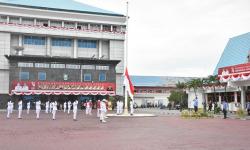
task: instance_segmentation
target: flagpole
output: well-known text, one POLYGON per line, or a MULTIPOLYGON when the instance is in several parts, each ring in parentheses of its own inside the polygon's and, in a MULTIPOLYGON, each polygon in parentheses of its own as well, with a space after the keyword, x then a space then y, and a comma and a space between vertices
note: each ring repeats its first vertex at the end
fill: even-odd
MULTIPOLYGON (((126 14, 126 29, 125 44, 125 48, 126 46, 125 51, 125 57, 124 62, 125 60, 124 64, 125 63, 124 71, 124 75, 125 75, 125 71, 128 65, 128 21, 129 17, 128 16, 128 11, 129 3, 127 0, 126 5, 126 9, 127 7, 126 14)), ((124 115, 127 115, 128 113, 128 95, 127 90, 128 92, 128 88, 125 84, 125 100, 124 111, 124 115)), ((125 76, 124 77, 125 79, 125 76)))

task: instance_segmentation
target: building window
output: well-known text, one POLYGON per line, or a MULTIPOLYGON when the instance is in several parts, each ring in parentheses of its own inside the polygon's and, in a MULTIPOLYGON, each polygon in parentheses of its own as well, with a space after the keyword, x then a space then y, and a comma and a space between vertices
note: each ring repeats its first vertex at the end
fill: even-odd
POLYGON ((81 48, 97 48, 97 41, 91 40, 78 40, 78 47, 81 48))
POLYGON ((58 38, 52 38, 52 46, 56 46, 67 47, 71 47, 72 45, 72 39, 58 38))
POLYGON ((29 72, 20 72, 19 76, 20 80, 29 80, 29 72))
POLYGON ((20 20, 19 17, 9 17, 9 23, 18 24, 19 24, 20 20))
POLYGON ((35 67, 38 68, 49 68, 49 64, 43 63, 35 63, 35 67))
POLYGON ((48 27, 48 20, 37 19, 36 25, 47 27, 48 27))
POLYGON ((42 81, 46 80, 46 72, 38 72, 38 80, 42 81))
POLYGON ((33 67, 33 63, 19 62, 18 63, 18 67, 33 67))
POLYGON ((62 27, 62 22, 60 21, 50 21, 50 26, 53 27, 62 27))
POLYGON ((106 74, 104 73, 100 73, 99 76, 99 81, 106 81, 106 74))
POLYGON ((89 73, 85 74, 84 75, 84 81, 91 81, 92 79, 91 74, 89 73))
POLYGON ((109 66, 96 66, 96 70, 109 70, 109 66))
POLYGON ((51 64, 51 68, 65 68, 65 64, 51 64))
POLYGON ((22 24, 29 25, 34 25, 34 19, 30 18, 22 18, 22 24))
POLYGON ((68 64, 66 64, 66 68, 69 69, 80 69, 80 65, 68 64))
POLYGON ((5 22, 6 24, 7 20, 7 16, 4 16, 0 15, 0 22, 5 22))
POLYGON ((45 45, 45 37, 41 37, 31 36, 24 36, 24 44, 31 45, 45 45))
POLYGON ((82 69, 95 70, 95 65, 82 65, 82 69))

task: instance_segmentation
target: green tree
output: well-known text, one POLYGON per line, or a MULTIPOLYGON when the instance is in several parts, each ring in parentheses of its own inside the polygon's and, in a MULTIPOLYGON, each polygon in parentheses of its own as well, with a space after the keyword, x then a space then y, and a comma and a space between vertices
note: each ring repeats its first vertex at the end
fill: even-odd
POLYGON ((181 93, 183 94, 181 94, 180 105, 181 109, 187 107, 188 107, 188 98, 185 90, 187 86, 187 84, 183 82, 179 82, 178 80, 178 83, 176 85, 177 90, 181 93))
POLYGON ((171 91, 171 93, 169 97, 168 98, 170 102, 174 102, 174 104, 180 104, 181 100, 182 96, 183 98, 183 93, 179 91, 171 91))

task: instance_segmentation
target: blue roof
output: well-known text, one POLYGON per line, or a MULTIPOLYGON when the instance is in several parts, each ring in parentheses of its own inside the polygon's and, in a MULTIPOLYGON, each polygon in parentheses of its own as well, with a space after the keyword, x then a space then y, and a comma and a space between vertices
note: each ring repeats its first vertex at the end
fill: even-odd
POLYGON ((227 44, 217 65, 215 69, 213 74, 216 75, 218 74, 218 68, 240 64, 248 62, 247 61, 248 52, 250 49, 250 32, 245 34, 244 34, 231 38, 227 44))
POLYGON ((85 4, 71 0, 0 0, 0 4, 12 5, 25 7, 29 7, 43 9, 48 9, 62 11, 69 11, 86 13, 99 14, 106 15, 121 16, 125 16, 123 15, 102 9, 85 4))
POLYGON ((186 82, 192 79, 195 79, 192 77, 179 77, 163 76, 131 76, 131 79, 134 86, 139 86, 156 87, 160 87, 175 86, 176 83, 181 82, 186 82))

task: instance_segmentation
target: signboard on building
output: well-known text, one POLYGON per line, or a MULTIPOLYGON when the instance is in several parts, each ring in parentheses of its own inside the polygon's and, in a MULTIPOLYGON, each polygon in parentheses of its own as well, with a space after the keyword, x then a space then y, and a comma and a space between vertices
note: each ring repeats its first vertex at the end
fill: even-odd
POLYGON ((109 83, 105 82, 105 83, 100 82, 96 83, 88 82, 51 82, 45 81, 47 82, 39 81, 13 81, 11 85, 11 94, 21 95, 22 94, 26 95, 37 94, 44 94, 49 95, 53 94, 58 95, 62 94, 69 95, 71 94, 76 95, 90 95, 88 94, 95 95, 99 94, 103 95, 106 95, 110 93, 114 94, 116 86, 115 83, 109 83))
POLYGON ((221 82, 227 82, 231 80, 232 81, 245 80, 249 80, 250 78, 250 63, 244 63, 246 64, 242 64, 231 66, 223 67, 218 69, 218 76, 221 82))

